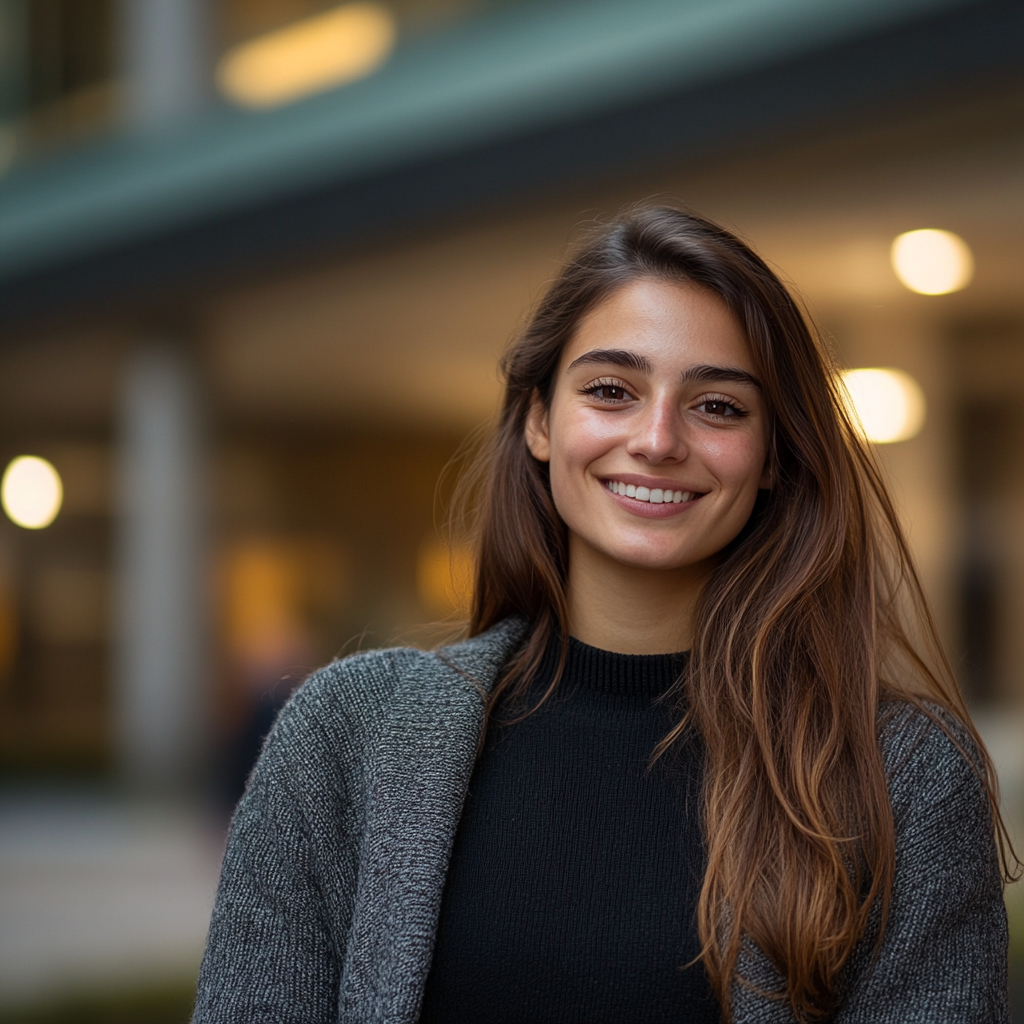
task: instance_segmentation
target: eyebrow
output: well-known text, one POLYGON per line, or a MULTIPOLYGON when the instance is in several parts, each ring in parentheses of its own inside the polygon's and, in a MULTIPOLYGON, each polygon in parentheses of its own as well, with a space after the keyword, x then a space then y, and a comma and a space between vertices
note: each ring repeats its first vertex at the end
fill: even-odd
MULTIPOLYGON (((759 381, 753 374, 738 367, 723 367, 705 364, 692 366, 681 374, 682 383, 736 383, 750 386, 759 391, 763 390, 759 381)), ((568 369, 581 365, 599 363, 615 365, 650 375, 653 371, 652 363, 644 356, 627 350, 611 349, 595 349, 583 354, 572 362, 568 369)))
POLYGON ((723 367, 703 364, 691 367, 682 373, 681 378, 683 383, 712 383, 717 382, 741 384, 750 386, 761 392, 762 388, 760 382, 753 374, 737 367, 723 367))
POLYGON ((646 357, 626 350, 610 349, 594 349, 573 360, 568 369, 581 365, 593 363, 611 364, 646 374, 650 374, 654 371, 651 363, 646 357))

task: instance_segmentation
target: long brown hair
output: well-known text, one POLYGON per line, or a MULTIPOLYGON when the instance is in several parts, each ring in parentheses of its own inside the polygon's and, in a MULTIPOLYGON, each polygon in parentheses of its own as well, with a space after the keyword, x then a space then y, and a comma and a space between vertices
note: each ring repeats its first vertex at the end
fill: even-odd
POLYGON ((477 559, 469 633, 476 635, 512 614, 527 619, 529 636, 492 691, 490 709, 504 695, 525 696, 551 638, 567 643, 567 535, 552 500, 547 467, 530 456, 523 433, 532 396, 548 400, 562 352, 583 317, 624 283, 644 277, 693 283, 719 295, 744 327, 768 408, 772 489, 761 493, 749 524, 722 554, 696 609, 691 657, 679 694, 682 719, 654 754, 664 754, 689 729, 696 729, 705 746, 704 817, 708 859, 698 910, 702 960, 727 1018, 742 940, 753 940, 786 979, 785 996, 798 1019, 822 1018, 836 1007, 841 970, 867 926, 869 910, 880 904, 883 931, 895 873, 894 827, 878 739, 878 714, 885 698, 909 699, 945 728, 933 705, 952 713, 978 747, 982 777, 1002 839, 994 774, 948 668, 894 508, 874 460, 844 408, 834 362, 781 281, 751 249, 728 231, 694 214, 662 206, 638 206, 590 232, 578 246, 503 359, 506 390, 497 430, 478 469, 484 476, 476 518, 477 559))

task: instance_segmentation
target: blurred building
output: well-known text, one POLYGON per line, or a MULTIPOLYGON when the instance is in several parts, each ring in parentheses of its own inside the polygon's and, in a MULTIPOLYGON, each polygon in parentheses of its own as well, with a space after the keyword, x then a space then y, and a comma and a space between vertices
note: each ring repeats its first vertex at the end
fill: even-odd
POLYGON ((848 367, 901 371, 850 378, 850 389, 876 404, 864 413, 880 443, 938 619, 1001 769, 1009 815, 1024 812, 1024 13, 1018 0, 389 0, 332 5, 321 0, 0 0, 0 465, 6 514, 0 522, 0 1002, 73 985, 195 970, 215 875, 216 845, 192 810, 2 785, 41 777, 115 780, 144 795, 193 792, 214 780, 229 802, 278 704, 310 668, 354 648, 434 636, 422 625, 452 612, 465 597, 466 556, 447 550, 438 531, 455 471, 441 473, 467 437, 490 420, 501 390, 495 362, 579 227, 646 196, 677 199, 739 231, 792 282, 848 367))
POLYGON ((439 474, 468 433, 492 415, 499 392, 495 361, 578 226, 652 194, 676 198, 740 231, 793 282, 849 367, 897 367, 920 384, 928 411, 919 435, 879 449, 892 471, 917 554, 964 683, 978 706, 1024 704, 1024 187, 1024 10, 1016 0, 551 0, 401 0, 333 6, 314 0, 0 0, 0 462, 28 454, 48 459, 63 480, 63 507, 46 529, 0 522, 0 763, 10 776, 72 770, 113 773, 156 789, 204 779, 257 705, 338 652, 408 636, 458 603, 437 529, 446 486, 439 474), (951 294, 919 295, 900 283, 889 260, 893 238, 921 227, 955 231, 973 253, 973 281, 951 294))

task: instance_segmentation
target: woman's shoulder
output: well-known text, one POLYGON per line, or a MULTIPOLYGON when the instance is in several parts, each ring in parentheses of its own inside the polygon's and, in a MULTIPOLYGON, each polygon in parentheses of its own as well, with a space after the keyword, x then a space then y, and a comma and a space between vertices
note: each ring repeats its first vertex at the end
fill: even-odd
POLYGON ((273 730, 279 741, 299 732, 306 741, 316 733, 325 738, 372 732, 383 723, 404 715, 422 715, 427 708, 465 701, 467 696, 477 699, 489 690, 502 666, 520 641, 524 627, 512 618, 471 639, 432 651, 403 646, 356 653, 336 660, 312 673, 299 687, 284 708, 273 730))
POLYGON ((968 814, 971 808, 985 818, 989 816, 989 803, 985 785, 985 763, 976 741, 962 721, 946 708, 926 700, 918 704, 900 698, 882 701, 878 716, 878 737, 894 812, 898 822, 911 811, 917 818, 925 807, 942 808, 942 817, 954 820, 958 814, 968 814))

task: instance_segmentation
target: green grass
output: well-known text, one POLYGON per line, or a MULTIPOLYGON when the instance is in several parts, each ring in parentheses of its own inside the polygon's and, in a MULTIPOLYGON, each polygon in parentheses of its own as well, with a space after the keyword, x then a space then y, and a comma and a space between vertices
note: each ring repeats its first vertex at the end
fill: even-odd
POLYGON ((1024 881, 1007 886, 1005 893, 1009 930, 1009 956, 1011 967, 1019 971, 1024 971, 1024 881))
POLYGON ((0 1024, 188 1024, 194 997, 194 981, 189 981, 135 989, 62 996, 46 1002, 24 1007, 0 1009, 0 1024))

